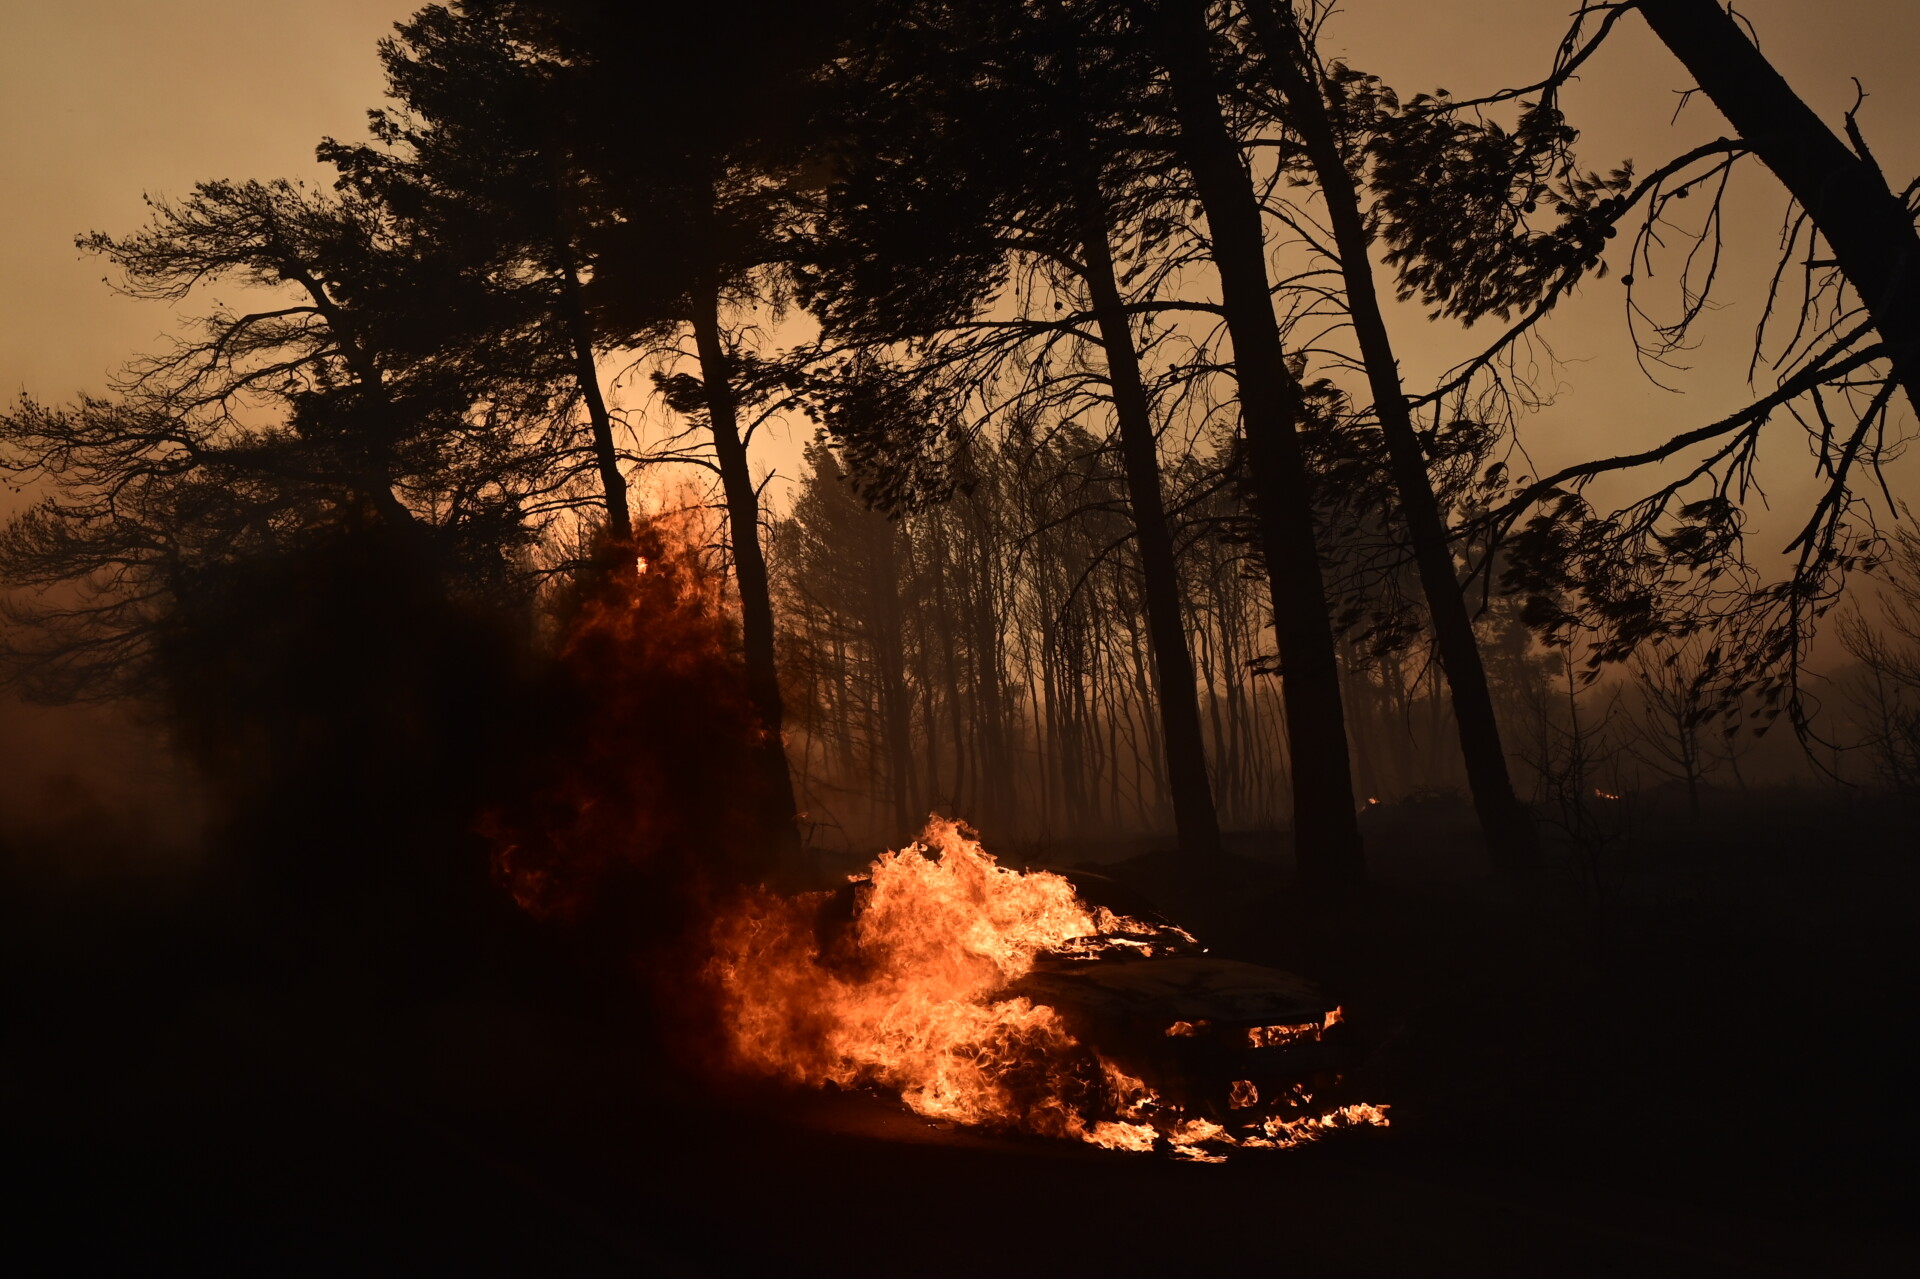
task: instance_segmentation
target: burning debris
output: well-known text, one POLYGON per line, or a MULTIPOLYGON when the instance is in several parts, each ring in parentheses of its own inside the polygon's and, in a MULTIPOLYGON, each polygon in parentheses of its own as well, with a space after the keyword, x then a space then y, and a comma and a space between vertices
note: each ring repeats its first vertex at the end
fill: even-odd
POLYGON ((1064 873, 1002 868, 962 824, 935 817, 916 844, 884 854, 840 891, 786 896, 757 891, 717 921, 711 966, 731 1056, 743 1068, 806 1084, 884 1089, 927 1118, 1215 1161, 1229 1148, 1281 1148, 1308 1142, 1337 1127, 1386 1126, 1385 1108, 1361 1103, 1315 1108, 1315 1095, 1339 1086, 1342 1056, 1322 1039, 1341 1018, 1310 985, 1286 973, 1208 956, 1191 935, 1166 921, 1123 914, 1089 900, 1064 873))

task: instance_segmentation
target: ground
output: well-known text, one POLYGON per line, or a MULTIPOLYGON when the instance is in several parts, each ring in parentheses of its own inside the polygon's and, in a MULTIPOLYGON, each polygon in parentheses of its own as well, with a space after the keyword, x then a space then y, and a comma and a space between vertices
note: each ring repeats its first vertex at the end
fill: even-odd
MULTIPOLYGON (((1046 850, 1052 860, 1103 861, 1225 951, 1302 970, 1335 988, 1375 1048, 1367 1085, 1396 1122, 1320 1146, 1202 1166, 930 1125, 874 1098, 747 1089, 674 1068, 626 984, 580 979, 579 964, 525 933, 472 972, 342 964, 242 971, 178 913, 125 911, 78 943, 58 910, 14 921, 1 1085, 10 1099, 7 1251, 32 1263, 9 1272, 673 1274, 1184 1274, 1217 1267, 1323 1275, 1906 1274, 1920 1257, 1911 1219, 1913 1113, 1900 1046, 1911 1017, 1913 872, 1876 813, 1794 851, 1775 838, 1730 866, 1725 837, 1678 853, 1643 839, 1595 901, 1566 876, 1511 890, 1487 884, 1446 853, 1446 821, 1410 812, 1371 831, 1373 846, 1419 849, 1380 859, 1383 887, 1338 909, 1294 901, 1266 842, 1242 841, 1240 858, 1200 874, 1164 854, 1094 846, 1046 850)), ((1787 818, 1748 801, 1749 821, 1778 833, 1787 818)))

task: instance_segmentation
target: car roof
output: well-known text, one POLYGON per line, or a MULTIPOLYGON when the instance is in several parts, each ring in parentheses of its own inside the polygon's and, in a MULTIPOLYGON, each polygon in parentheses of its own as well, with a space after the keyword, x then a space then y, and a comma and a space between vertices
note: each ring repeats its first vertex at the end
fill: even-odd
POLYGON ((1316 985, 1290 972, 1210 955, 1175 955, 1163 957, 1109 961, 1045 963, 1016 984, 1013 991, 1043 1003, 1075 1005, 1087 1014, 1104 1019, 1205 1022, 1232 1025, 1298 1025, 1319 1022, 1334 1005, 1316 985))

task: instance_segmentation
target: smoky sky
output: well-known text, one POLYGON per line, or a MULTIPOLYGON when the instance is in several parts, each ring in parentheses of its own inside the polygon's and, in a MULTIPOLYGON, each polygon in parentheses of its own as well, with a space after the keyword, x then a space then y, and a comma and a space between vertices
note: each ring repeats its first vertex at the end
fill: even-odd
MULTIPOLYGON (((405 0, 324 0, 320 2, 77 0, 59 4, 9 0, 0 34, 0 181, 0 393, 56 400, 103 390, 112 371, 134 353, 153 349, 182 314, 113 295, 102 282, 102 264, 78 254, 71 241, 82 230, 130 231, 143 221, 142 193, 180 196, 200 179, 291 176, 326 182, 311 153, 320 136, 360 137, 382 90, 374 43, 418 6, 405 0)), ((1619 276, 1588 282, 1544 331, 1558 362, 1541 369, 1555 402, 1524 424, 1526 453, 1543 467, 1636 446, 1722 415, 1747 399, 1746 359, 1786 201, 1767 173, 1750 164, 1734 187, 1722 305, 1700 328, 1701 344, 1652 382, 1637 368, 1626 333, 1619 276)), ((1907 0, 1753 0, 1741 5, 1768 56, 1800 94, 1836 126, 1863 86, 1862 126, 1896 190, 1920 169, 1920 86, 1911 69, 1920 41, 1920 4, 1907 0)), ((1327 22, 1322 53, 1382 76, 1404 95, 1441 86, 1462 97, 1540 78, 1568 21, 1566 0, 1350 0, 1327 22)), ((1627 19, 1564 97, 1590 167, 1607 169, 1630 157, 1644 171, 1727 128, 1706 100, 1682 101, 1687 76, 1636 18, 1627 19)), ((1391 319, 1411 387, 1479 346, 1487 332, 1425 322, 1419 308, 1402 305, 1391 319)), ((1781 498, 1810 483, 1797 442, 1784 440, 1767 466, 1781 498)), ((757 467, 795 473, 801 429, 760 440, 757 467)), ((1657 282, 1645 295, 1656 306, 1677 303, 1657 282)), ((23 498, 0 492, 0 510, 23 498)))
MULTIPOLYGON (((382 91, 375 42, 419 6, 409 0, 0 0, 0 396, 28 392, 48 402, 106 390, 112 372, 134 354, 155 349, 195 305, 174 309, 115 296, 102 282, 103 264, 76 251, 73 236, 93 228, 123 234, 144 222, 143 194, 181 197, 199 180, 289 177, 328 182, 312 153, 320 137, 360 138, 382 91)), ((1618 277, 1588 282, 1544 331, 1556 359, 1538 370, 1554 401, 1522 423, 1524 453, 1542 468, 1632 448, 1722 416, 1751 398, 1746 361, 1786 201, 1767 173, 1750 164, 1735 184, 1720 308, 1700 326, 1701 344, 1652 382, 1634 362, 1618 277)), ((1836 127, 1862 87, 1861 125, 1896 190, 1920 170, 1920 80, 1911 71, 1920 40, 1920 2, 1910 0, 1744 0, 1763 50, 1800 94, 1836 127)), ((1322 54, 1380 75, 1404 95, 1444 87, 1462 98, 1541 77, 1566 26, 1570 0, 1350 0, 1325 25, 1322 54)), ((1628 18, 1564 96, 1587 166, 1604 170, 1630 158, 1644 171, 1727 129, 1708 101, 1683 99, 1687 76, 1637 19, 1628 18)), ((141 773, 137 744, 123 758, 102 756, 102 733, 78 712, 31 711, 0 695, 0 809, 58 808, 39 793, 79 775, 124 788, 141 773)), ((1389 316, 1411 388, 1484 342, 1487 332, 1427 322, 1417 306, 1401 305, 1389 316)), ((1793 500, 1812 486, 1804 444, 1782 430, 1762 458, 1775 514, 1754 511, 1756 542, 1778 545, 1805 508, 1793 500)), ((756 469, 797 474, 803 425, 756 439, 756 469)), ((1895 469, 1896 497, 1913 493, 1914 463, 1895 469)), ((33 496, 0 489, 0 516, 33 496)), ((1676 305, 1672 291, 1651 290, 1651 304, 1676 305)))

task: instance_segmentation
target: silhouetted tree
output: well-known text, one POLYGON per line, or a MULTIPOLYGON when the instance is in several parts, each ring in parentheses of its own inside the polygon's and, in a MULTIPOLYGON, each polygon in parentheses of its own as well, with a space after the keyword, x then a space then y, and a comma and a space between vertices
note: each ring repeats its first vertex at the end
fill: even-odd
POLYGON ((546 390, 490 318, 491 286, 358 196, 326 196, 286 183, 204 183, 179 203, 156 202, 144 231, 82 238, 122 271, 122 288, 133 296, 180 302, 210 284, 255 289, 257 311, 214 307, 165 351, 131 365, 114 396, 55 408, 28 401, 0 417, 3 465, 44 485, 48 496, 0 531, 0 578, 13 588, 7 674, 52 700, 137 694, 159 708, 222 802, 216 851, 233 855, 267 944, 308 946, 360 935, 387 962, 440 966, 467 952, 448 931, 475 924, 489 908, 485 856, 466 832, 479 800, 511 751, 522 712, 514 691, 531 631, 531 581, 522 557, 539 533, 536 509, 554 483, 546 390))
POLYGON ((132 364, 113 399, 85 398, 64 409, 28 401, 0 418, 8 470, 51 482, 52 495, 10 523, 0 543, 0 576, 37 594, 16 603, 23 627, 14 672, 47 696, 70 697, 124 690, 149 677, 153 636, 177 618, 176 608, 227 566, 367 528, 443 565, 451 580, 494 585, 513 576, 513 558, 534 536, 527 511, 549 487, 551 457, 542 387, 523 381, 517 353, 499 348, 486 316, 488 285, 399 231, 378 206, 358 197, 334 198, 280 183, 204 183, 179 204, 156 202, 150 228, 121 239, 95 232, 81 243, 121 268, 126 293, 173 302, 220 281, 269 290, 263 310, 240 312, 217 306, 167 351, 132 364))
POLYGON ((1897 198, 1850 114, 1847 120, 1852 148, 1840 140, 1797 95, 1761 53, 1730 12, 1714 0, 1638 0, 1633 6, 1752 149, 1812 219, 1867 313, 1912 407, 1920 413, 1920 240, 1909 203, 1913 188, 1897 198))
POLYGON ((890 818, 902 833, 911 831, 924 814, 915 812, 912 798, 924 793, 914 782, 915 750, 908 678, 905 603, 912 589, 911 564, 902 553, 903 529, 860 499, 841 473, 830 451, 816 442, 807 453, 813 470, 789 520, 795 535, 783 549, 789 561, 784 567, 792 589, 805 595, 806 612, 823 620, 805 636, 811 648, 831 646, 844 656, 838 674, 842 694, 861 688, 868 694, 860 700, 876 714, 874 771, 884 778, 890 818))
POLYGON ((1373 241, 1364 217, 1353 171, 1367 138, 1351 115, 1336 124, 1336 114, 1345 105, 1340 80, 1326 78, 1293 5, 1266 0, 1248 0, 1244 7, 1264 57, 1264 66, 1285 101, 1285 109, 1322 196, 1346 290, 1346 303, 1369 384, 1400 511, 1404 518, 1431 621, 1435 644, 1452 692, 1452 703, 1470 787, 1495 866, 1512 872, 1538 860, 1531 818, 1514 793, 1481 657, 1455 567, 1446 519, 1434 495, 1427 462, 1400 379, 1398 364, 1376 294, 1370 259, 1373 241))
POLYGON ((1909 525, 1895 533, 1876 620, 1864 610, 1854 609, 1841 619, 1840 636, 1847 651, 1862 668, 1851 689, 1852 715, 1860 725, 1880 783, 1895 793, 1907 796, 1920 795, 1920 535, 1909 525))
POLYGON ((1799 675, 1820 618, 1832 607, 1848 574, 1884 554, 1871 495, 1902 435, 1888 417, 1912 344, 1915 289, 1905 267, 1917 246, 1907 197, 1893 197, 1850 117, 1851 151, 1797 99, 1726 13, 1708 0, 1592 5, 1580 9, 1545 81, 1467 102, 1416 98, 1383 148, 1379 168, 1393 175, 1385 228, 1406 288, 1461 318, 1524 312, 1486 352, 1461 366, 1428 399, 1468 399, 1543 317, 1585 272, 1605 272, 1604 243, 1619 225, 1636 226, 1625 265, 1629 320, 1645 364, 1656 366, 1689 343, 1696 320, 1711 307, 1721 270, 1722 206, 1730 173, 1745 156, 1760 155, 1794 196, 1748 371, 1765 360, 1781 371, 1777 386, 1745 407, 1644 450, 1586 461, 1515 483, 1507 501, 1492 503, 1483 526, 1496 541, 1513 531, 1506 584, 1530 598, 1533 622, 1544 631, 1578 621, 1592 636, 1589 674, 1650 640, 1680 638, 1711 624, 1725 654, 1724 696, 1756 694, 1762 719, 1785 713, 1806 730, 1799 675), (1627 167, 1602 177, 1572 168, 1570 131, 1552 104, 1560 88, 1608 37, 1623 14, 1641 12, 1741 132, 1698 146, 1640 177, 1627 167), (1804 428, 1820 485, 1779 579, 1744 558, 1744 506, 1765 427, 1784 414, 1804 428), (1672 463, 1673 470, 1641 497, 1611 512, 1594 509, 1582 492, 1598 476, 1672 463), (1638 300, 1669 242, 1681 243, 1678 315, 1656 321, 1638 300), (1461 108, 1521 100, 1521 126, 1510 134, 1463 116, 1461 108), (1769 352, 1793 291, 1800 294, 1782 350, 1769 352), (1676 218, 1692 194, 1705 194, 1704 212, 1688 226, 1676 218), (1529 218, 1542 204, 1558 225, 1536 233, 1529 218), (1797 271, 1802 288, 1782 287, 1797 271))
MULTIPOLYGON (((867 508, 831 470, 816 471, 771 545, 783 625, 783 667, 796 717, 795 763, 806 805, 823 831, 837 827, 846 839, 897 838, 895 785, 912 787, 909 804, 979 814, 1008 840, 1124 833, 1164 827, 1169 817, 1144 599, 1120 461, 1100 433, 1070 425, 980 437, 953 461, 955 489, 944 503, 913 505, 889 518, 867 508), (891 747, 893 706, 906 707, 913 767, 901 770, 891 747), (884 591, 869 570, 890 555, 898 575, 884 591), (871 548, 883 529, 891 536, 890 552, 871 548), (898 677, 905 693, 897 697, 882 687, 898 677), (874 654, 876 637, 899 654, 874 654)), ((1275 681, 1252 670, 1267 625, 1265 593, 1248 569, 1245 546, 1221 530, 1248 517, 1229 489, 1215 483, 1184 524, 1181 564, 1184 605, 1222 816, 1244 829, 1270 827, 1287 817, 1285 739, 1275 681)), ((1188 458, 1168 480, 1177 489, 1213 469, 1206 458, 1188 458)))
POLYGON ((763 2, 637 10, 624 4, 544 0, 474 0, 466 9, 498 19, 509 36, 551 65, 558 109, 566 122, 573 163, 597 179, 596 219, 582 233, 608 337, 665 350, 688 334, 697 375, 674 370, 661 375, 669 405, 693 418, 710 434, 727 512, 749 687, 766 734, 762 757, 769 831, 791 865, 799 850, 791 776, 783 745, 783 720, 769 579, 760 534, 761 498, 748 461, 751 411, 769 391, 765 368, 747 341, 751 308, 782 301, 787 190, 808 158, 807 140, 789 130, 805 117, 804 86, 838 41, 842 6, 801 7, 763 2))
POLYGON ((1710 752, 1713 721, 1719 717, 1720 699, 1715 685, 1719 653, 1695 643, 1656 647, 1636 655, 1629 663, 1638 704, 1631 707, 1629 752, 1655 772, 1681 784, 1686 794, 1689 814, 1697 819, 1700 813, 1700 791, 1715 762, 1710 752))
POLYGON ((342 183, 375 199, 446 252, 468 257, 509 304, 496 309, 498 323, 531 331, 517 357, 539 361, 525 373, 571 384, 588 413, 590 463, 601 486, 608 531, 616 542, 630 541, 632 528, 625 475, 597 368, 594 322, 585 302, 585 228, 598 217, 592 174, 583 172, 552 82, 558 69, 542 63, 481 5, 453 10, 435 6, 424 9, 379 46, 393 107, 370 111, 375 146, 324 142, 319 155, 342 170, 342 183))
POLYGON ((1248 468, 1267 570, 1272 578, 1276 630, 1291 742, 1296 836, 1303 878, 1327 888, 1356 884, 1365 878, 1333 630, 1314 529, 1314 496, 1297 430, 1309 417, 1298 380, 1289 366, 1273 304, 1261 205, 1221 97, 1229 85, 1220 73, 1208 0, 1137 0, 1131 7, 1163 68, 1175 125, 1169 140, 1187 170, 1206 218, 1212 259, 1218 274, 1222 309, 1232 341, 1248 468))
MULTIPOLYGON (((821 317, 827 342, 924 343, 909 359, 952 359, 953 339, 998 353, 1025 339, 1043 346, 1064 338, 1099 354, 1100 369, 1070 367, 1051 378, 1034 378, 1021 394, 1049 398, 1091 375, 1112 411, 1140 556, 1168 782, 1182 848, 1199 856, 1218 855, 1219 833, 1183 624, 1173 534, 1162 489, 1158 429, 1133 326, 1137 313, 1183 305, 1153 294, 1164 278, 1137 256, 1127 280, 1150 276, 1139 302, 1124 295, 1112 245, 1163 236, 1186 193, 1168 181, 1164 160, 1107 140, 1141 130, 1143 66, 1109 29, 1090 28, 1085 6, 1050 5, 1028 12, 965 4, 882 5, 880 26, 840 89, 838 169, 811 232, 800 295, 821 317), (1056 299, 1053 315, 1007 317, 1011 292, 1056 299), (950 338, 938 355, 923 340, 944 331, 950 338)), ((899 420, 921 406, 909 400, 889 416, 908 433, 890 456, 861 444, 887 424, 854 421, 856 401, 843 392, 827 406, 826 419, 873 472, 902 466, 897 450, 925 450, 927 421, 899 420)))

